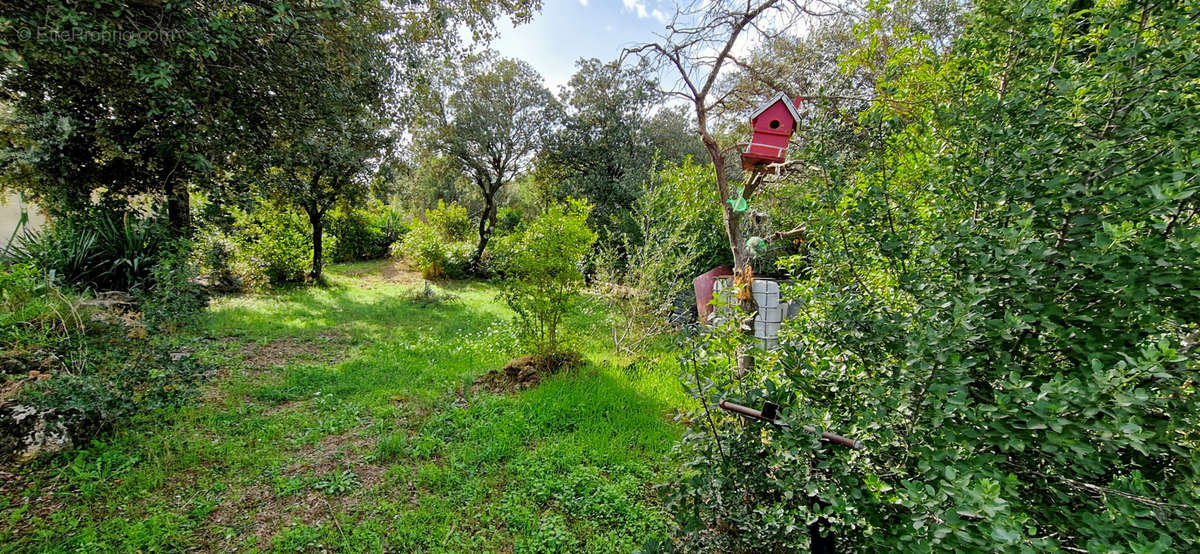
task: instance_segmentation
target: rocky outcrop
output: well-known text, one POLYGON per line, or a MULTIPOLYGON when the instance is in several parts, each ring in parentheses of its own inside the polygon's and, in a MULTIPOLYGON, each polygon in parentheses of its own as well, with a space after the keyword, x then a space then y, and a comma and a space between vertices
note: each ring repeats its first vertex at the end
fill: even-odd
POLYGON ((79 410, 48 410, 20 404, 0 405, 0 462, 24 463, 43 455, 57 453, 89 439, 101 430, 102 420, 98 415, 85 413, 79 410))

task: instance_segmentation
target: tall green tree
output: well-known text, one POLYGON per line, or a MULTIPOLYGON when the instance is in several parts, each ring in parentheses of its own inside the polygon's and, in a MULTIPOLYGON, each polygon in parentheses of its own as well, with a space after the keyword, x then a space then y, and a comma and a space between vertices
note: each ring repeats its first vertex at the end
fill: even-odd
POLYGON ((146 192, 163 195, 173 227, 185 234, 189 226, 188 187, 192 177, 210 169, 222 150, 254 140, 255 130, 268 126, 274 89, 299 84, 282 82, 275 66, 288 58, 293 45, 308 39, 305 22, 327 16, 323 8, 289 13, 286 4, 278 6, 251 2, 144 2, 105 1, 84 3, 53 1, 39 4, 6 3, 3 8, 3 89, 14 114, 7 124, 27 141, 25 149, 6 144, 1 159, 9 183, 29 191, 43 205, 60 216, 82 208, 99 191, 116 198, 146 192))
POLYGON ((566 113, 563 124, 550 138, 539 161, 558 176, 558 196, 562 199, 571 197, 588 199, 593 205, 590 223, 602 233, 601 242, 619 242, 634 230, 630 213, 644 182, 649 179, 655 158, 659 155, 664 162, 681 162, 691 146, 692 153, 701 151, 699 142, 689 128, 690 122, 676 111, 664 110, 655 116, 654 110, 661 100, 656 83, 645 66, 623 67, 614 62, 604 63, 594 58, 577 61, 578 70, 563 89, 562 98, 566 113))
POLYGON ((263 185, 266 193, 278 201, 296 206, 306 214, 311 226, 313 251, 310 278, 320 280, 323 268, 324 216, 338 202, 349 202, 363 198, 369 192, 371 161, 382 161, 384 148, 389 145, 385 109, 391 95, 396 63, 388 42, 388 34, 395 31, 399 23, 385 4, 347 5, 336 19, 326 20, 319 32, 324 39, 320 47, 305 51, 308 56, 291 61, 293 70, 313 77, 307 87, 280 92, 279 103, 290 117, 269 132, 271 140, 264 160, 269 163, 263 185))
POLYGON ((406 209, 419 217, 424 211, 437 207, 439 201, 461 205, 468 208, 472 213, 482 211, 482 203, 475 193, 476 187, 463 172, 455 160, 435 153, 417 152, 411 156, 414 158, 405 172, 397 177, 396 190, 406 209))
POLYGON ((323 243, 325 215, 338 203, 349 203, 363 199, 369 191, 371 162, 378 158, 387 141, 383 122, 367 114, 360 114, 356 117, 343 117, 320 120, 313 126, 281 138, 272 146, 281 157, 277 164, 271 168, 264 182, 267 193, 279 202, 291 204, 304 212, 310 222, 312 237, 312 260, 310 279, 321 280, 324 263, 324 250, 323 243))
POLYGON ((399 90, 418 80, 427 60, 455 49, 464 26, 481 40, 492 35, 494 18, 508 13, 515 22, 526 21, 541 4, 535 1, 497 2, 446 0, 414 7, 372 0, 229 0, 93 1, 50 0, 46 2, 0 2, 0 100, 12 108, 3 122, 6 144, 0 144, 2 185, 23 190, 56 215, 75 213, 100 193, 119 201, 133 194, 152 193, 165 200, 169 217, 178 233, 190 230, 189 190, 209 188, 214 167, 234 171, 236 165, 261 166, 251 154, 266 152, 271 130, 298 117, 287 93, 308 89, 317 78, 341 78, 328 72, 306 73, 297 70, 332 43, 327 32, 350 14, 366 9, 392 11, 396 24, 388 32, 387 51, 401 60, 404 77, 399 90))
POLYGON ((529 167, 533 157, 560 119, 560 107, 538 73, 528 64, 520 60, 498 59, 489 54, 468 61, 463 76, 426 99, 432 113, 427 116, 423 137, 430 150, 442 153, 453 160, 477 187, 483 200, 483 210, 479 217, 477 246, 472 258, 472 265, 477 271, 487 245, 497 225, 497 195, 501 189, 529 167))

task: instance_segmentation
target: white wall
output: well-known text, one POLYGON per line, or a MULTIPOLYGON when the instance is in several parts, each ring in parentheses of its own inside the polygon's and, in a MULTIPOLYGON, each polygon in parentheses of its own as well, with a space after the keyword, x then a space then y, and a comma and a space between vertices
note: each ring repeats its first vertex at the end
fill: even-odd
POLYGON ((29 228, 36 229, 45 224, 44 214, 35 206, 23 202, 18 194, 6 194, 0 200, 0 249, 6 248, 10 238, 20 221, 21 210, 27 212, 29 228))

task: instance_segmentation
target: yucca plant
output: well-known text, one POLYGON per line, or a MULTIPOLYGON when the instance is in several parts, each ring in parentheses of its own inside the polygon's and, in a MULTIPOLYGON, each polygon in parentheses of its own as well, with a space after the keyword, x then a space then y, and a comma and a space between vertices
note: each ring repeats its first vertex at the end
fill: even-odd
POLYGON ((27 264, 60 276, 65 284, 99 290, 128 290, 148 279, 155 264, 169 244, 155 220, 138 218, 132 214, 101 213, 85 218, 57 222, 50 228, 37 232, 27 230, 4 252, 3 261, 15 264, 27 264))
POLYGON ((102 264, 109 266, 101 273, 99 285, 106 285, 110 288, 124 290, 138 285, 151 275, 151 271, 161 255, 166 242, 158 231, 155 221, 148 219, 141 220, 126 213, 119 218, 110 216, 100 219, 97 224, 98 246, 101 251, 102 264))
POLYGON ((56 227, 38 232, 26 230, 11 244, 5 255, 5 261, 12 264, 23 264, 33 266, 58 275, 66 282, 72 284, 91 282, 100 275, 99 254, 96 232, 84 229, 72 229, 56 226, 56 227))

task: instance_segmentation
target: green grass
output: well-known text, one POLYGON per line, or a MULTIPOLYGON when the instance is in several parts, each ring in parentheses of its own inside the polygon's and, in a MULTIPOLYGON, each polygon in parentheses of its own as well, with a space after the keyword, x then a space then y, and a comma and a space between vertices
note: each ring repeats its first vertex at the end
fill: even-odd
POLYGON ((569 323, 587 360, 583 368, 547 379, 536 388, 511 396, 471 390, 473 378, 506 362, 514 353, 508 310, 497 302, 494 285, 471 282, 446 285, 457 300, 425 306, 408 298, 418 284, 378 263, 333 267, 328 288, 222 298, 214 303, 192 336, 180 337, 200 355, 221 365, 222 373, 195 406, 134 423, 90 445, 19 471, 21 493, 0 500, 0 542, 4 551, 176 551, 180 550, 628 552, 667 531, 667 521, 651 488, 668 467, 667 454, 680 432, 667 416, 684 402, 672 357, 663 345, 635 360, 613 355, 603 303, 592 299, 569 323))

